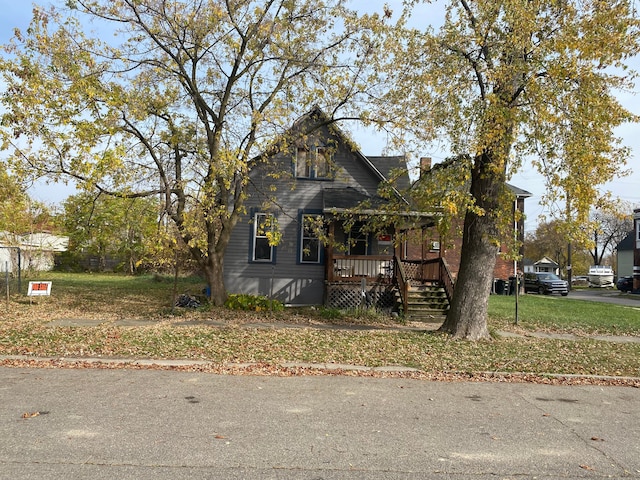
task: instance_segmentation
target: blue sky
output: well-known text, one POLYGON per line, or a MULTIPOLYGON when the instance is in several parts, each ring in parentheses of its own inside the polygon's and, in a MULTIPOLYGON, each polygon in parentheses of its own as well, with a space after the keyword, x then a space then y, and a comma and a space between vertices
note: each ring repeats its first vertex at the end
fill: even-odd
MULTIPOLYGON (((625 125, 616 132, 623 138, 625 144, 633 150, 632 158, 628 166, 633 172, 630 176, 615 180, 602 188, 612 192, 614 196, 631 203, 636 208, 640 207, 640 134, 640 125, 625 125)), ((544 192, 544 182, 542 177, 528 165, 509 182, 534 194, 526 203, 526 231, 535 230, 539 215, 546 213, 538 203, 544 192)), ((14 28, 26 29, 31 18, 32 2, 21 0, 0 0, 0 43, 7 43, 12 36, 14 28)), ((62 185, 52 185, 38 184, 31 189, 30 195, 35 199, 51 203, 58 203, 69 195, 75 193, 73 187, 62 185)), ((360 144, 365 155, 380 155, 385 145, 385 139, 378 134, 364 130, 354 130, 355 140, 360 144)), ((393 9, 399 11, 402 3, 397 0, 353 0, 353 5, 364 11, 382 11, 382 6, 386 3, 393 9)), ((635 114, 640 114, 640 100, 637 95, 640 84, 635 92, 622 94, 619 97, 624 106, 635 114)), ((426 147, 423 156, 431 156, 435 164, 444 159, 448 153, 426 147)), ((434 19, 438 18, 444 2, 439 1, 429 6, 429 18, 434 19)), ((640 70, 640 58, 633 65, 640 70)), ((41 1, 36 3, 47 5, 51 2, 41 1)))

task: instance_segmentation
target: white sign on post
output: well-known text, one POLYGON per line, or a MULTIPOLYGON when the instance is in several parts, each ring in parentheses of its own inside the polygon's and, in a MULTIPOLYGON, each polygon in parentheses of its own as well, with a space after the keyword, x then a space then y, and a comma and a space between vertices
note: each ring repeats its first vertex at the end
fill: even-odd
POLYGON ((28 287, 28 291, 27 296, 49 296, 51 291, 52 281, 30 281, 28 287))

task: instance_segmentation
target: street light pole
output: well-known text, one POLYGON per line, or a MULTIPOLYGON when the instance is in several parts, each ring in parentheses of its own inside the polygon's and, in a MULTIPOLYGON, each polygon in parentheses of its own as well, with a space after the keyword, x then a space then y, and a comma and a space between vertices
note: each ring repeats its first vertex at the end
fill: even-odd
MULTIPOLYGON (((517 256, 514 256, 514 278, 515 286, 514 284, 515 294, 515 325, 518 325, 518 306, 519 290, 518 263, 517 256)), ((516 196, 514 203, 514 213, 513 211, 514 219, 514 250, 518 244, 518 230, 517 207, 518 197, 516 196)))

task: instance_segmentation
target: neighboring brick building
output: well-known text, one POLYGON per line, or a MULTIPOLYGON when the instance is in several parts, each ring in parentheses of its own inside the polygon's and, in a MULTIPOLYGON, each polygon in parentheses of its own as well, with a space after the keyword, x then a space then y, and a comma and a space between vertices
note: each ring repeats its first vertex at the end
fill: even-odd
MULTIPOLYGON (((431 228, 412 232, 407 240, 403 257, 407 259, 417 259, 422 258, 429 259, 441 257, 445 259, 454 278, 456 277, 459 269, 462 240, 462 236, 455 233, 460 231, 463 220, 462 218, 450 228, 450 238, 441 239, 436 228, 431 228)), ((510 215, 514 218, 514 208, 521 212, 520 219, 517 225, 514 224, 514 231, 517 235, 521 245, 524 240, 524 209, 525 199, 533 195, 529 192, 509 184, 508 188, 512 192, 514 200, 510 215)), ((497 256, 494 272, 494 279, 508 281, 509 278, 514 276, 515 271, 523 272, 522 259, 517 263, 504 257, 501 252, 507 251, 503 245, 497 256)), ((431 169, 431 162, 429 158, 421 158, 421 171, 422 176, 431 169)), ((523 258, 523 247, 520 246, 520 257, 523 258)))

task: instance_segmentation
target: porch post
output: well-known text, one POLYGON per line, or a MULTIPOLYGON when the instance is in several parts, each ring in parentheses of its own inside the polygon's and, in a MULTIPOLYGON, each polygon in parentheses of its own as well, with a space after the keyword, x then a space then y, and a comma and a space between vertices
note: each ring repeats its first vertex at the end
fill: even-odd
POLYGON ((329 244, 325 246, 325 257, 326 261, 325 266, 325 277, 328 282, 334 282, 334 270, 333 266, 334 262, 333 255, 333 246, 335 227, 335 222, 332 221, 329 225, 329 231, 328 236, 329 240, 329 244))

